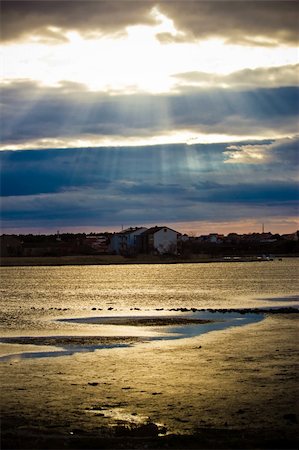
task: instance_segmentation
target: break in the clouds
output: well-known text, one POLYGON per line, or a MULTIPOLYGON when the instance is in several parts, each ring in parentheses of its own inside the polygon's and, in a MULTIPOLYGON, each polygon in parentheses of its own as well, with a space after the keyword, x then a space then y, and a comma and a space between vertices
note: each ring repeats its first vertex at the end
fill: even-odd
POLYGON ((1 84, 1 169, 3 230, 40 230, 118 227, 122 224, 143 225, 155 223, 182 224, 180 230, 189 229, 188 223, 211 224, 210 230, 221 224, 250 224, 267 221, 279 228, 294 227, 297 212, 298 132, 298 2, 285 0, 197 1, 113 0, 84 1, 76 0, 52 1, 3 0, 1 46, 3 66, 1 84))
POLYGON ((17 39, 35 36, 39 37, 54 43, 58 41, 63 41, 66 39, 65 34, 69 31, 77 30, 88 37, 98 34, 106 33, 110 34, 124 32, 127 26, 139 24, 150 24, 154 23, 154 18, 149 14, 154 4, 152 1, 106 1, 96 0, 92 1, 62 0, 23 1, 5 0, 2 3, 3 28, 2 37, 3 41, 13 41, 17 39))
POLYGON ((238 42, 249 45, 274 45, 278 42, 282 42, 296 45, 298 37, 298 6, 296 1, 243 0, 235 1, 163 1, 148 0, 140 1, 123 0, 102 1, 74 1, 70 0, 58 1, 54 0, 34 1, 25 1, 3 0, 2 5, 3 24, 2 38, 7 41, 11 41, 28 36, 38 36, 51 41, 63 40, 65 35, 69 31, 77 30, 88 37, 98 33, 118 33, 125 32, 128 26, 143 24, 153 24, 159 21, 158 11, 173 21, 175 30, 163 32, 158 35, 162 42, 177 41, 188 41, 213 37, 222 38, 230 42, 238 42))
POLYGON ((298 136, 293 139, 287 139, 266 143, 245 144, 239 145, 229 145, 224 153, 227 157, 227 163, 248 164, 279 164, 282 170, 286 167, 288 172, 292 166, 296 171, 299 163, 299 155, 298 136))

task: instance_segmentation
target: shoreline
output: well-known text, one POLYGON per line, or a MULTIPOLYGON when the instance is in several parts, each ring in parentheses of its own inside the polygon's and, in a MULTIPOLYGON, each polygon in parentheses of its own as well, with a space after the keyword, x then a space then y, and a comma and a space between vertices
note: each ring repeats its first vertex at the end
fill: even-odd
POLYGON ((248 262, 271 262, 274 260, 280 260, 283 258, 298 258, 299 255, 287 255, 283 254, 269 258, 265 258, 258 256, 242 256, 220 257, 212 257, 208 256, 187 258, 179 258, 154 256, 135 258, 128 258, 118 255, 84 255, 76 256, 22 257, 0 257, 0 267, 14 267, 37 266, 43 267, 54 266, 59 266, 96 265, 124 265, 155 264, 190 264, 213 263, 225 263, 248 262))

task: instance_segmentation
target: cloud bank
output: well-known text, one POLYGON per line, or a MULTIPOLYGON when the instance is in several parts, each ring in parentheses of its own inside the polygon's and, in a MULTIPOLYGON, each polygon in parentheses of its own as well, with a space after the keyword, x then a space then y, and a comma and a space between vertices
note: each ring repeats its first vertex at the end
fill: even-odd
POLYGON ((57 88, 43 87, 34 82, 24 81, 4 85, 2 92, 3 113, 2 118, 2 145, 14 144, 41 139, 51 139, 68 138, 70 147, 73 139, 89 139, 103 137, 144 137, 188 130, 194 133, 217 134, 246 136, 250 129, 250 136, 283 136, 296 134, 299 93, 299 87, 268 88, 240 91, 229 89, 198 90, 179 94, 167 94, 156 96, 148 94, 122 95, 111 95, 86 91, 83 86, 65 83, 57 88))
POLYGON ((109 227, 123 224, 172 223, 187 221, 218 222, 229 221, 274 219, 279 216, 295 218, 298 208, 298 178, 294 161, 298 147, 298 139, 259 143, 236 143, 234 147, 223 144, 186 146, 180 145, 128 148, 81 149, 1 152, 0 156, 3 169, 2 186, 2 209, 3 229, 46 227, 50 228, 80 226, 109 227), (227 165, 227 160, 233 158, 231 152, 248 152, 253 147, 267 151, 268 163, 252 164, 250 160, 227 165), (283 177, 280 171, 283 166, 283 177))
POLYGON ((298 109, 299 101, 298 70, 298 2, 286 0, 241 0, 237 1, 157 0, 63 0, 3 0, 1 37, 5 62, 1 87, 1 207, 3 231, 103 227, 164 223, 172 225, 193 222, 205 224, 264 222, 265 218, 272 223, 294 223, 298 212, 298 109))
POLYGON ((226 87, 239 90, 261 88, 268 88, 288 86, 297 86, 299 78, 299 64, 295 65, 290 65, 274 67, 262 67, 254 69, 245 69, 231 73, 227 75, 223 75, 201 72, 191 72, 172 75, 179 80, 178 88, 182 90, 184 85, 186 90, 191 86, 196 87, 208 87, 213 88, 226 87))
MULTIPOLYGON (((53 42, 65 39, 65 35, 68 31, 77 30, 82 34, 87 36, 103 33, 107 34, 125 32, 127 26, 138 24, 154 24, 158 19, 151 13, 155 7, 173 21, 176 28, 182 35, 181 40, 195 40, 216 37, 221 38, 229 42, 239 42, 243 44, 258 45, 274 45, 279 42, 296 45, 298 40, 298 6, 296 1, 253 1, 249 0, 231 1, 199 1, 195 0, 177 1, 129 1, 125 0, 115 1, 80 1, 64 0, 24 1, 4 0, 2 4, 3 23, 2 28, 2 40, 11 41, 30 35, 36 35, 53 42)), ((167 33, 159 37, 163 43, 178 39, 176 34, 167 33)))

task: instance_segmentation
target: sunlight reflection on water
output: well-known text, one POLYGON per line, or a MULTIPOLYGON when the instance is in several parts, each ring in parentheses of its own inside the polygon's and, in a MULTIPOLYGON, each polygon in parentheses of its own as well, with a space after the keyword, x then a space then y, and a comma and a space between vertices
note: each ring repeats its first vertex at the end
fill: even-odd
POLYGON ((69 329, 74 325, 56 322, 54 318, 91 316, 102 315, 101 310, 106 314, 132 314, 135 310, 147 315, 159 309, 161 315, 167 309, 184 307, 201 309, 270 307, 274 306, 299 305, 295 296, 298 292, 298 258, 289 258, 282 261, 240 263, 222 263, 159 265, 145 264, 141 265, 38 267, 1 267, 1 321, 4 334, 29 333, 54 330, 59 331, 63 327, 69 329))

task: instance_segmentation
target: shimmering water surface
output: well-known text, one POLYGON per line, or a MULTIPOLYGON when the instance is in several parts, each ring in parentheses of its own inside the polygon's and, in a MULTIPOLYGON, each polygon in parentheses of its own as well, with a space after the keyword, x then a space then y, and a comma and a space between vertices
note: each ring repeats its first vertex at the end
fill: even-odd
POLYGON ((116 315, 141 314, 151 314, 158 309, 164 309, 158 313, 163 314, 172 308, 196 308, 200 309, 273 307, 298 305, 298 259, 286 258, 281 261, 257 262, 244 263, 240 262, 222 263, 159 265, 143 264, 100 266, 27 267, 1 267, 1 307, 2 331, 4 335, 31 334, 35 331, 46 333, 66 325, 54 320, 65 317, 87 317, 111 314, 116 315))

